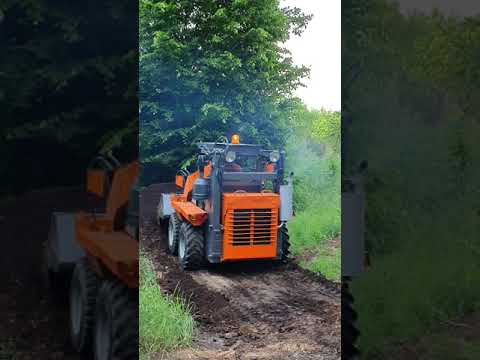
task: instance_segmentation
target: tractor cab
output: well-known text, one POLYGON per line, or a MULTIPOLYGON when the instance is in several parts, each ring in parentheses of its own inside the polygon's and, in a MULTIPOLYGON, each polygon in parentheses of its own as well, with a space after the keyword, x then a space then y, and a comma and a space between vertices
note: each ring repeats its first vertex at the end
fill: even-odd
POLYGON ((225 143, 201 143, 198 145, 200 152, 197 163, 199 171, 203 168, 203 174, 205 178, 209 178, 211 174, 218 177, 221 183, 221 192, 260 192, 264 191, 277 192, 279 184, 283 181, 284 169, 284 152, 273 150, 264 150, 260 145, 225 143))

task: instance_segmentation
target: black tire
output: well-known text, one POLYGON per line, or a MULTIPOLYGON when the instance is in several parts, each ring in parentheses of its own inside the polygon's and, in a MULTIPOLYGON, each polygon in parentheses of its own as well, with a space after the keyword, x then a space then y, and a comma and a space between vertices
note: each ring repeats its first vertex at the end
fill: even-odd
POLYGON ((288 230, 286 226, 282 226, 278 232, 278 237, 280 242, 281 240, 282 248, 282 255, 280 261, 280 262, 285 263, 287 263, 289 259, 290 251, 290 246, 288 230))
POLYGON ((86 353, 91 349, 92 339, 92 331, 94 323, 94 317, 96 300, 99 284, 99 280, 97 276, 86 259, 82 259, 76 265, 71 279, 69 297, 69 309, 70 319, 69 321, 71 342, 76 351, 80 353, 86 353))
POLYGON ((178 255, 181 266, 183 270, 196 270, 202 267, 204 263, 204 237, 202 228, 193 226, 187 222, 182 222, 181 224, 179 238, 179 248, 178 255))
POLYGON ((179 235, 180 231, 181 221, 177 214, 172 214, 169 218, 167 234, 167 238, 168 252, 173 255, 177 255, 178 253, 179 235))
POLYGON ((354 299, 349 289, 348 281, 342 281, 341 306, 341 337, 342 359, 350 360, 351 359, 355 359, 360 355, 356 344, 360 333, 356 327, 356 321, 358 316, 354 308, 354 299))
POLYGON ((128 288, 123 284, 116 280, 110 280, 103 283, 98 293, 95 311, 94 344, 94 360, 129 360, 138 358, 138 291, 128 288))

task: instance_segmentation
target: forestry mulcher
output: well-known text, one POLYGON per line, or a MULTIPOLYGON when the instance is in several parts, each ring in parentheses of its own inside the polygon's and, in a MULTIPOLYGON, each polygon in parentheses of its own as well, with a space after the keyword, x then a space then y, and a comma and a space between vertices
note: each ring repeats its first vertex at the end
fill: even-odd
POLYGON ((265 150, 259 145, 241 144, 238 135, 233 135, 230 142, 198 143, 199 152, 195 171, 191 173, 185 170, 180 170, 175 177, 176 193, 162 192, 157 210, 157 219, 159 223, 168 224, 168 249, 171 254, 177 255, 182 268, 186 270, 194 270, 207 263, 218 263, 243 260, 265 259, 286 261, 289 253, 289 239, 286 223, 293 217, 292 197, 293 193, 292 174, 284 178, 285 152, 275 150, 265 150))

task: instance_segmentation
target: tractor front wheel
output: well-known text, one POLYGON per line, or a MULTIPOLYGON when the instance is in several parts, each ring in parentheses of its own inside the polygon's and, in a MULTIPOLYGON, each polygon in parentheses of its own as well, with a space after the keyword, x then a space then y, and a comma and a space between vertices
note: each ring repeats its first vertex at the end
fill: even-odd
POLYGON ((204 259, 204 237, 202 228, 192 226, 189 222, 182 222, 180 229, 179 240, 179 246, 178 255, 181 267, 185 270, 194 270, 199 269, 203 265, 204 259))
POLYGON ((177 255, 178 253, 179 234, 180 230, 181 221, 178 216, 174 213, 169 217, 168 230, 168 249, 169 253, 173 255, 177 255))
POLYGON ((70 330, 71 342, 76 351, 80 353, 86 353, 90 348, 92 340, 91 334, 94 322, 94 312, 97 293, 98 292, 99 280, 96 274, 91 267, 87 259, 82 259, 76 265, 71 279, 69 296, 70 330))
POLYGON ((138 358, 138 292, 133 291, 118 281, 114 280, 104 282, 99 291, 96 304, 95 315, 94 342, 94 360, 126 360, 138 358))

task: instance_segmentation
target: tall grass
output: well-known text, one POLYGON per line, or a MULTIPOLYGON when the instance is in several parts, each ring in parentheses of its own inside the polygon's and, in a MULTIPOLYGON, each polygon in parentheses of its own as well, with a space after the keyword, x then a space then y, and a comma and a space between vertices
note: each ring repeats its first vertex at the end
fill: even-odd
POLYGON ((156 280, 153 265, 142 251, 140 258, 140 283, 139 296, 140 342, 140 353, 143 359, 148 358, 153 354, 162 351, 170 351, 178 347, 191 345, 195 325, 188 306, 183 299, 162 294, 161 290, 156 280))
POLYGON ((341 226, 340 197, 340 153, 327 141, 323 142, 319 139, 296 135, 290 138, 287 148, 287 169, 294 172, 294 199, 295 217, 288 226, 290 232, 292 253, 301 258, 303 254, 312 254, 311 258, 301 262, 301 265, 312 271, 320 273, 330 279, 338 281, 340 277, 340 248, 331 247, 327 240, 334 238, 339 235, 341 226))
POLYGON ((407 245, 391 254, 380 257, 373 263, 374 269, 352 284, 356 300, 357 310, 361 315, 359 319, 359 326, 362 331, 359 344, 367 356, 379 351, 383 351, 391 344, 410 340, 423 335, 433 329, 442 321, 478 310, 480 310, 480 302, 477 288, 480 281, 480 257, 476 254, 464 243, 455 239, 457 235, 455 232, 446 232, 433 223, 431 228, 417 229, 417 234, 412 240, 418 240, 417 246, 407 245))
POLYGON ((480 241, 479 232, 480 186, 479 165, 480 153, 474 150, 475 138, 474 134, 478 132, 478 125, 474 125, 469 131, 462 131, 458 122, 446 123, 435 127, 407 117, 399 123, 392 117, 384 116, 377 120, 369 120, 365 132, 368 136, 369 146, 358 144, 358 148, 367 150, 361 156, 370 160, 367 188, 367 232, 366 240, 371 253, 372 267, 353 283, 353 289, 359 314, 360 346, 366 359, 377 353, 389 353, 389 347, 400 342, 409 341, 433 331, 442 321, 480 310, 480 241), (469 159, 464 169, 458 168, 459 159, 455 148, 459 138, 464 145, 469 159))

